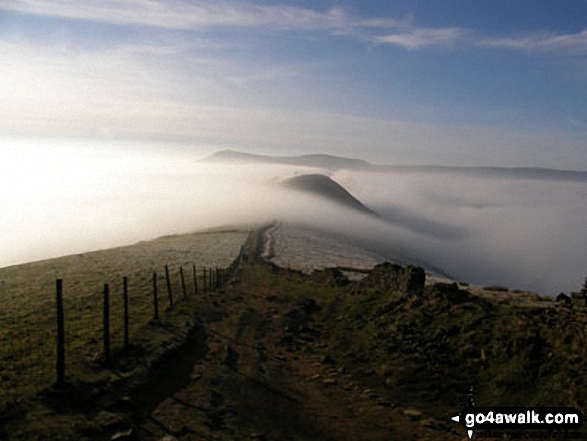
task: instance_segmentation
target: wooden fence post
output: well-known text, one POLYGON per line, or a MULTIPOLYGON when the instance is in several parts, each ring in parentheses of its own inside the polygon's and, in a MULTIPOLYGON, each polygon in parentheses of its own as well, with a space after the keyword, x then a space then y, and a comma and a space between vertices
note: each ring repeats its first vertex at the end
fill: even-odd
POLYGON ((173 307, 173 298, 171 284, 168 266, 166 264, 165 267, 166 281, 168 294, 169 302, 170 307, 173 307))
POLYGON ((187 299, 187 294, 185 281, 184 276, 183 269, 180 265, 180 275, 182 288, 183 294, 183 298, 186 299, 187 299))
POLYGON ((196 267, 197 266, 193 265, 193 277, 194 291, 194 295, 197 295, 198 293, 198 289, 197 276, 196 267))
POLYGON ((57 342, 56 340, 57 348, 56 373, 56 387, 63 387, 65 380, 65 339, 64 316, 63 300, 62 283, 62 279, 56 279, 56 306, 57 328, 57 342))
POLYGON ((129 315, 128 292, 128 278, 124 275, 123 282, 123 302, 124 314, 123 318, 124 326, 124 348, 128 348, 129 344, 129 315))
POLYGON ((204 267, 202 271, 203 273, 203 292, 206 293, 207 291, 207 284, 206 279, 207 271, 205 267, 204 267))
POLYGON ((211 266, 209 269, 209 275, 208 279, 209 283, 209 291, 212 292, 213 290, 213 282, 212 280, 213 274, 211 266))
POLYGON ((103 336, 104 358, 105 364, 109 365, 110 361, 110 316, 109 293, 109 284, 104 284, 104 292, 103 315, 103 336))
POLYGON ((158 320, 159 318, 158 300, 157 281, 157 273, 153 271, 153 298, 154 314, 153 316, 154 320, 158 320))

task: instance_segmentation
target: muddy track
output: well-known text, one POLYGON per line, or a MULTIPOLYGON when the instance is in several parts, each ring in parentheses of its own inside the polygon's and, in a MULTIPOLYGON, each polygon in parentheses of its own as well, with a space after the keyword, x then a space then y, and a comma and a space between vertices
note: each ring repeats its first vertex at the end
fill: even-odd
POLYGON ((209 294, 210 300, 223 308, 222 319, 202 323, 201 337, 185 349, 194 352, 170 364, 166 374, 141 415, 139 432, 140 440, 160 440, 168 434, 181 441, 194 440, 423 440, 457 440, 463 438, 450 427, 421 415, 406 414, 376 390, 365 388, 360 379, 354 378, 328 356, 328 327, 316 320, 316 313, 320 308, 319 299, 290 297, 269 281, 267 275, 281 271, 259 259, 266 247, 270 226, 251 235, 244 255, 257 263, 245 263, 239 273, 239 280, 218 292, 209 294))

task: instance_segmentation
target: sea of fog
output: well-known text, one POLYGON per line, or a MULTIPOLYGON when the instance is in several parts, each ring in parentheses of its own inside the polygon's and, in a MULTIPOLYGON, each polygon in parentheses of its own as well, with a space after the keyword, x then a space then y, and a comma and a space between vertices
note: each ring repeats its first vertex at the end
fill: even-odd
POLYGON ((114 142, 10 141, 0 140, 0 267, 69 254, 129 244, 163 235, 185 233, 226 224, 259 223, 275 219, 332 231, 379 255, 399 256, 439 268, 457 280, 484 285, 495 284, 547 294, 579 290, 587 271, 587 183, 572 182, 485 178, 415 172, 405 173, 377 173, 342 170, 334 173, 315 168, 278 165, 212 164, 199 162, 211 149, 173 145, 114 142), (326 173, 383 218, 376 219, 327 202, 317 197, 300 194, 274 185, 280 180, 299 173, 326 173))

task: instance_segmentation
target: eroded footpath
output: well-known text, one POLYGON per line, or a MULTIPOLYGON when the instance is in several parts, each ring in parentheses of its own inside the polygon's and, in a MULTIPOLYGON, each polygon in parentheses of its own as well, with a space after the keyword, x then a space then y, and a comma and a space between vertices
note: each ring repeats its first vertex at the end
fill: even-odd
POLYGON ((185 363, 172 363, 169 371, 163 372, 158 381, 160 388, 169 390, 170 394, 158 403, 151 403, 139 430, 140 440, 159 440, 169 435, 179 440, 219 439, 314 440, 399 440, 422 439, 439 440, 460 439, 451 426, 422 415, 419 411, 399 408, 387 398, 388 392, 366 387, 332 358, 328 347, 329 333, 326 326, 317 319, 322 309, 320 297, 324 298, 332 288, 315 286, 296 273, 280 269, 268 264, 245 264, 238 280, 224 291, 208 294, 218 308, 218 319, 205 324, 205 341, 196 341, 184 350, 202 354, 193 360, 186 384, 173 391, 173 383, 178 376, 185 377, 185 363), (179 376, 174 370, 178 368, 184 370, 179 376))

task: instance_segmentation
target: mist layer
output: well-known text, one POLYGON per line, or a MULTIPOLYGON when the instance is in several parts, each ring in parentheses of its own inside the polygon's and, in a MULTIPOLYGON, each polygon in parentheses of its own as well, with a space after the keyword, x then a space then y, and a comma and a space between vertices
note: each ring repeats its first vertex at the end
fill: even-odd
POLYGON ((198 161, 204 152, 196 148, 178 149, 162 146, 72 143, 67 145, 30 143, 4 146, 0 153, 3 172, 0 176, 0 267, 69 254, 130 244, 168 234, 180 234, 223 225, 263 223, 274 219, 317 228, 342 235, 381 256, 416 262, 440 269, 458 280, 479 284, 498 284, 550 294, 579 289, 586 271, 587 255, 587 183, 544 180, 505 179, 419 172, 405 173, 383 173, 345 170, 334 172, 316 167, 276 164, 211 164, 198 161), (380 217, 369 216, 343 206, 324 197, 293 190, 277 184, 283 180, 305 173, 325 173, 380 217))

